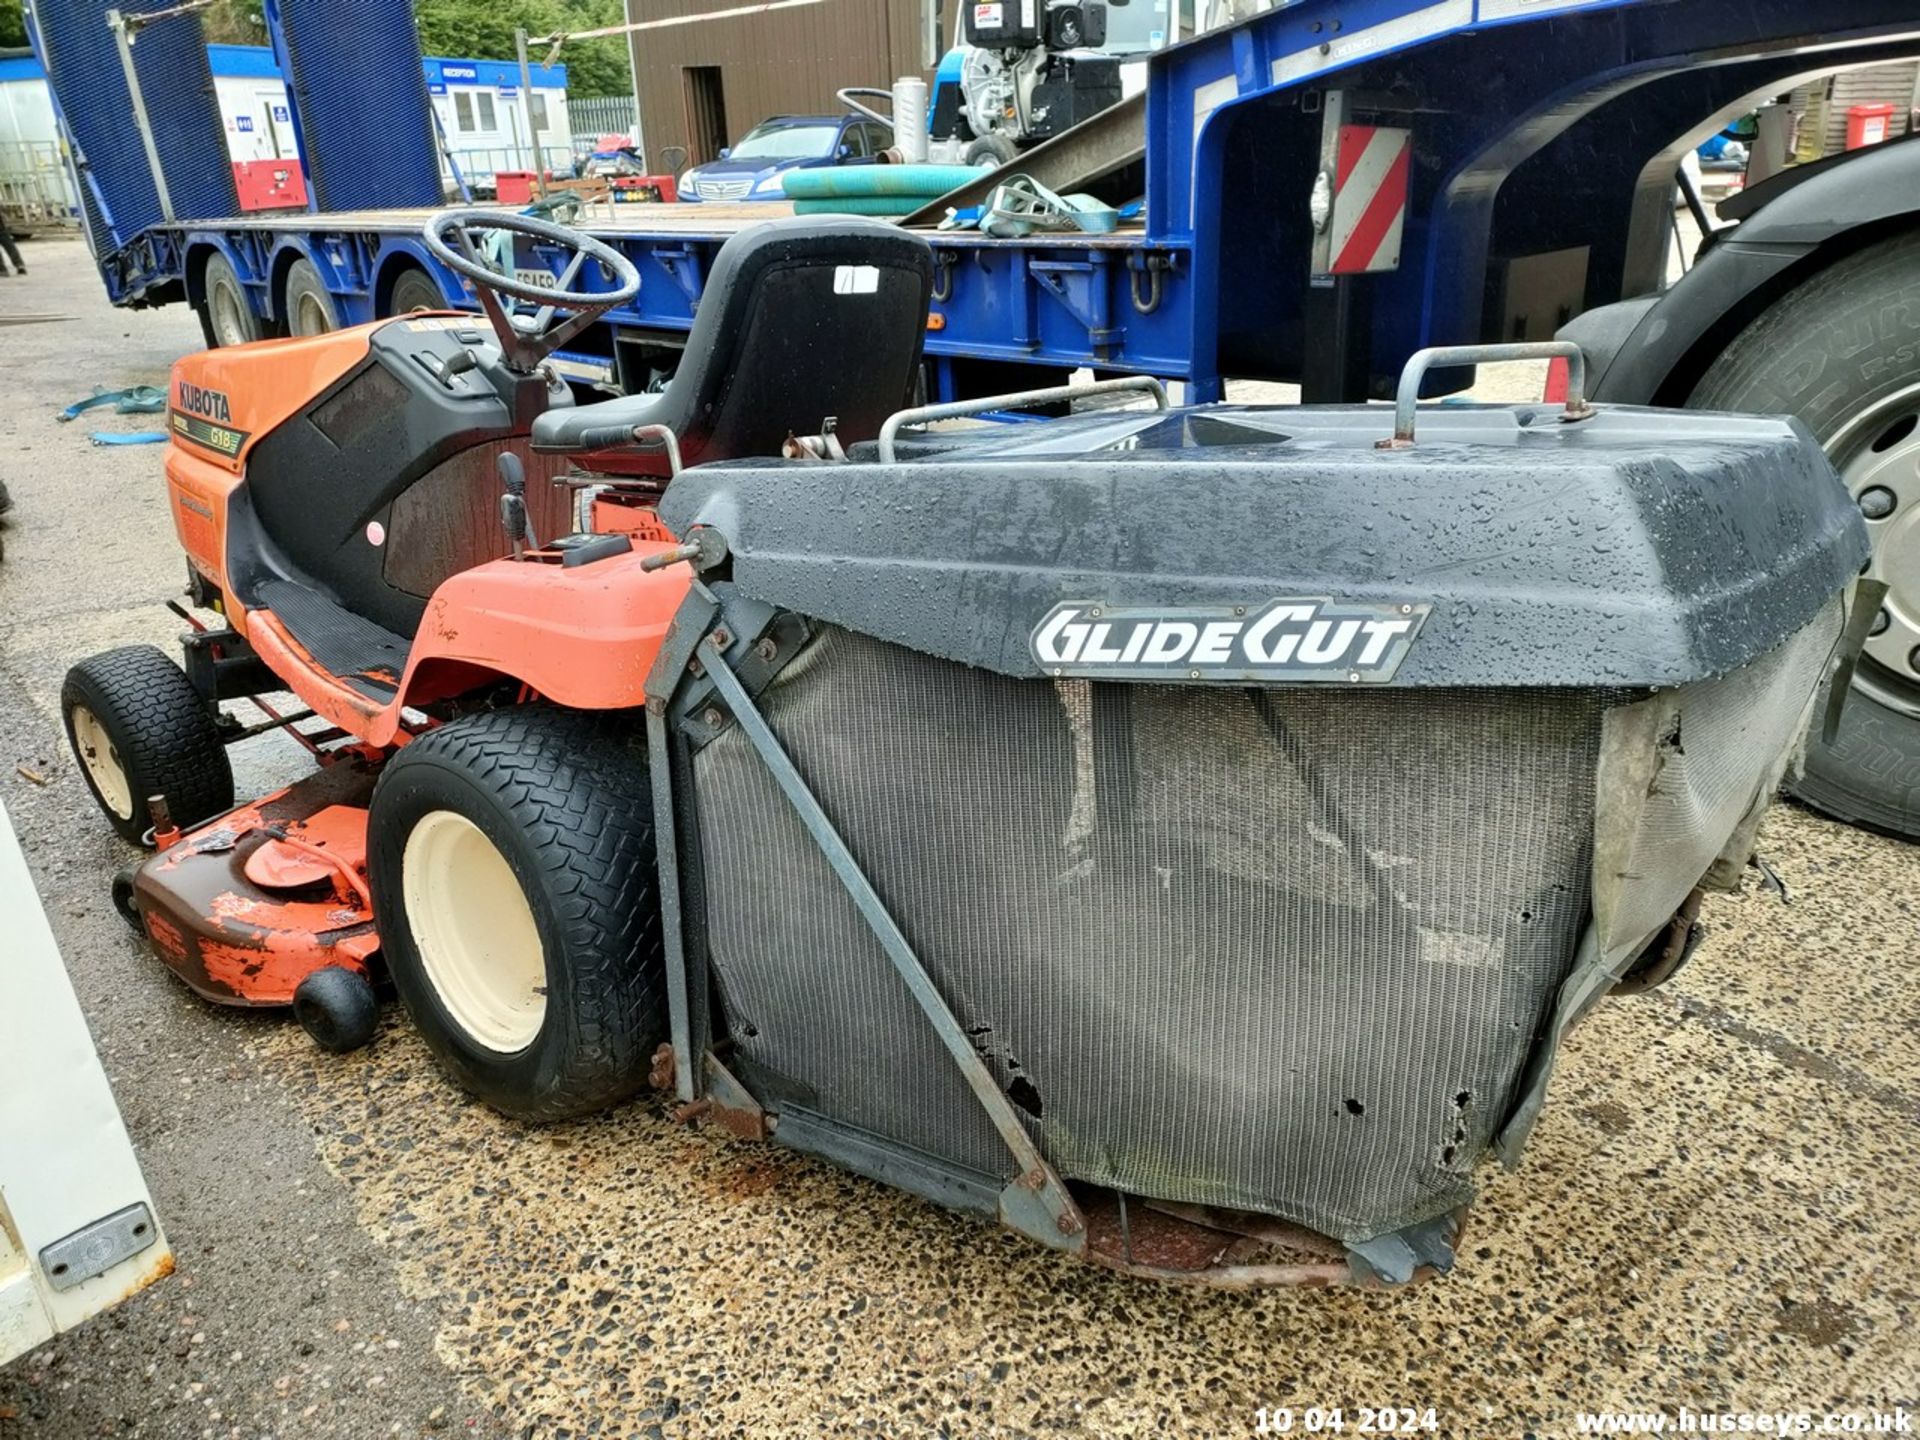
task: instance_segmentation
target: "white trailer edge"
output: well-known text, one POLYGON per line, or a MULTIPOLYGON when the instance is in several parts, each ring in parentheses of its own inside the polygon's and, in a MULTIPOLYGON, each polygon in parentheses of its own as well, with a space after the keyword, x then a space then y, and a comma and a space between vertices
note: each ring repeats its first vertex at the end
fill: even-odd
POLYGON ((0 939, 0 1366, 172 1273, 174 1261, 4 804, 0 806, 0 914, 7 917, 0 939))

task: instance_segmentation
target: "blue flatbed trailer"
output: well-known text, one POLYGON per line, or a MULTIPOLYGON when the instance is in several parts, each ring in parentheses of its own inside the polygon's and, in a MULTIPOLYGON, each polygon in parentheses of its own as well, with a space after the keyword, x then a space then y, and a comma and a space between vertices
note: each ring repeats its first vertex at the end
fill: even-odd
MULTIPOLYGON (((1145 157, 1114 182, 1145 190, 1144 220, 1105 236, 1052 234, 997 240, 969 232, 931 232, 940 275, 928 339, 940 399, 964 388, 951 362, 973 360, 1144 374, 1185 382, 1192 400, 1219 399, 1225 376, 1300 381, 1327 399, 1382 394, 1408 355, 1424 345, 1497 339, 1488 284, 1509 259, 1572 249, 1587 252, 1581 309, 1660 289, 1666 280, 1675 170, 1686 151, 1743 109, 1807 72, 1910 55, 1920 48, 1920 19, 1909 0, 1850 0, 1817 8, 1776 0, 1299 0, 1152 56, 1145 107, 1145 157), (1412 131, 1411 183, 1398 268, 1336 282, 1313 276, 1311 198, 1323 160, 1323 116, 1335 91, 1349 114, 1412 131)), ((268 330, 286 327, 285 276, 298 259, 320 272, 340 325, 386 314, 398 274, 424 270, 456 307, 473 303, 457 279, 436 265, 416 237, 426 209, 396 208, 335 213, 295 211, 152 223, 122 235, 100 261, 112 300, 130 305, 202 300, 206 261, 218 253, 236 270, 268 330)), ((763 203, 602 206, 576 223, 628 253, 644 275, 639 300, 611 314, 573 356, 585 374, 611 364, 616 385, 645 374, 623 357, 657 357, 686 331, 713 254, 733 230, 784 209, 763 203)))
MULTIPOLYGON (((1817 9, 1782 0, 1301 0, 1156 54, 1148 66, 1143 160, 1118 181, 1144 187, 1144 220, 1111 233, 994 240, 973 232, 930 232, 941 275, 926 342, 930 357, 1144 373, 1187 383, 1191 399, 1218 399, 1225 376, 1298 380, 1331 358, 1343 376, 1316 389, 1349 398, 1381 393, 1420 346, 1488 340, 1488 280, 1502 259, 1580 247, 1587 251, 1585 305, 1601 305, 1665 285, 1674 170, 1684 153, 1741 108, 1811 70, 1915 54, 1920 21, 1906 0, 1850 0, 1817 9), (1400 266, 1385 273, 1314 284, 1309 203, 1320 167, 1326 97, 1337 89, 1350 112, 1411 130, 1413 161, 1400 266), (1335 301, 1365 289, 1365 314, 1335 301)), ((286 274, 299 258, 312 263, 330 294, 333 324, 360 323, 388 313, 396 276, 412 268, 433 276, 452 305, 471 305, 464 287, 418 244, 424 208, 339 213, 296 211, 153 223, 121 235, 101 264, 114 303, 202 302, 205 262, 218 252, 234 267, 268 330, 286 325, 286 274)), ((624 350, 653 355, 685 333, 713 254, 735 229, 784 210, 759 204, 607 205, 577 223, 632 256, 644 277, 637 303, 613 312, 575 358, 588 367, 616 362, 624 350)), ((635 378, 617 364, 614 385, 635 378)))
MULTIPOLYGON (((1838 817, 1920 840, 1920 461, 1920 143, 1889 143, 1781 171, 1723 207, 1675 284, 1675 179, 1688 152, 1757 105, 1831 72, 1920 56, 1920 5, 1908 0, 1294 0, 1151 56, 1145 95, 1020 157, 1051 188, 1145 202, 1139 220, 1106 235, 1048 234, 1012 239, 928 230, 939 263, 927 338, 930 398, 946 401, 1051 383, 1072 367, 1184 382, 1188 401, 1220 400, 1228 377, 1299 382, 1307 401, 1357 401, 1389 395, 1406 360, 1421 347, 1567 335, 1582 344, 1592 399, 1794 413, 1823 441, 1876 538, 1868 579, 1886 583, 1842 722, 1814 739, 1796 793, 1838 817), (1389 133, 1406 186, 1387 266, 1357 275, 1327 263, 1348 136, 1389 133)), ((110 48, 93 0, 33 0, 28 15, 70 133, 88 232, 115 304, 195 303, 214 338, 207 277, 224 276, 253 334, 286 333, 298 278, 308 321, 347 325, 429 302, 471 307, 469 293, 430 258, 417 235, 443 194, 408 0, 355 5, 351 24, 317 0, 262 0, 313 182, 311 212, 241 215, 219 200, 218 115, 195 114, 205 48, 169 0, 126 0, 130 10, 156 12, 135 60, 110 48), (120 69, 143 71, 164 103, 141 154, 114 104, 120 69), (176 204, 163 205, 149 174, 172 177, 176 204)), ((577 338, 566 374, 632 391, 672 366, 715 256, 731 232, 783 210, 779 205, 629 205, 575 222, 628 254, 644 278, 638 298, 577 338)), ((1429 395, 1465 387, 1470 369, 1428 370, 1429 395)), ((515 264, 560 263, 528 251, 515 264)))

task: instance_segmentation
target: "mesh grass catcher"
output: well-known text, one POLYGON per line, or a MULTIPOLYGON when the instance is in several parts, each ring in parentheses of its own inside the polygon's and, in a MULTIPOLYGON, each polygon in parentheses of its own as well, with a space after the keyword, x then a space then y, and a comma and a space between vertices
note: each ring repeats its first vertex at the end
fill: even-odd
POLYGON ((675 534, 699 536, 698 581, 652 677, 650 711, 675 1028, 660 1070, 694 1109, 1115 1268, 1209 1283, 1399 1283, 1448 1266, 1477 1165, 1491 1152, 1518 1164, 1565 1033, 1625 976, 1664 975, 1692 948, 1700 889, 1735 885, 1831 664, 1846 652, 1865 529, 1817 446, 1797 422, 1613 408, 1570 421, 1553 406, 1443 408, 1410 418, 1392 442, 1377 408, 1104 411, 1042 424, 926 432, 855 449, 850 463, 736 462, 682 473, 661 507, 675 534))

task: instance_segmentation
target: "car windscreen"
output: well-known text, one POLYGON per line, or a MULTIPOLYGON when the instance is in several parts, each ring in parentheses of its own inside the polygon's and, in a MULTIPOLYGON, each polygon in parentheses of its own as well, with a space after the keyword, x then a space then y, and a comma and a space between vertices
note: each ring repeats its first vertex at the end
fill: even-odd
POLYGON ((729 158, 738 159, 824 158, 833 152, 839 131, 837 123, 809 124, 756 127, 733 148, 729 158))

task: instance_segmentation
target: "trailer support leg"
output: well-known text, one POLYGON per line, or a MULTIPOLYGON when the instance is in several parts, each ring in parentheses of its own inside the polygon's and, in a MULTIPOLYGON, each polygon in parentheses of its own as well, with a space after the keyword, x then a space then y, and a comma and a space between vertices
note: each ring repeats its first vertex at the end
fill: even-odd
POLYGON ((1309 404, 1366 402, 1371 396, 1371 292, 1363 276, 1311 276, 1302 307, 1303 339, 1301 371, 1302 401, 1309 404))

